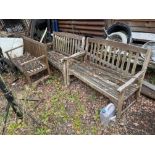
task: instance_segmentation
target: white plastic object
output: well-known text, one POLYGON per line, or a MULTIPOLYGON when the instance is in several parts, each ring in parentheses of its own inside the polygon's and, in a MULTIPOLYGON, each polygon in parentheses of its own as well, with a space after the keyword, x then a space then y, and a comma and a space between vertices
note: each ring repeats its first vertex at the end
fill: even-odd
POLYGON ((113 118, 114 118, 116 110, 115 105, 113 103, 109 103, 107 106, 102 109, 101 108, 100 115, 101 124, 105 126, 109 126, 108 125, 113 118))
POLYGON ((115 32, 110 34, 107 36, 111 39, 109 40, 116 40, 122 42, 122 43, 126 43, 127 45, 127 35, 126 35, 122 32, 115 32), (118 40, 118 39, 119 39, 120 40, 118 40))
MULTIPOLYGON (((15 48, 19 46, 23 45, 23 39, 21 38, 0 38, 0 47, 2 50, 2 52, 5 58, 8 58, 5 52, 13 48, 15 48)), ((16 49, 11 52, 9 52, 9 53, 12 58, 19 57, 23 55, 23 47, 19 47, 21 48, 16 49)))

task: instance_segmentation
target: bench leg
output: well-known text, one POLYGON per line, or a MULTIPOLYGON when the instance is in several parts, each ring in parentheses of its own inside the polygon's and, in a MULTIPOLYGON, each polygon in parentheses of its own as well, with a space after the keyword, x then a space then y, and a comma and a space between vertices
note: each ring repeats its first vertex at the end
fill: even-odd
POLYGON ((136 102, 140 96, 141 89, 139 88, 136 93, 136 102))
POLYGON ((67 72, 67 83, 66 83, 68 87, 70 84, 70 76, 67 72))
POLYGON ((71 85, 70 84, 70 79, 69 66, 69 61, 67 61, 66 64, 67 68, 66 66, 66 70, 67 82, 67 86, 71 85))
POLYGON ((139 88, 136 93, 136 99, 137 101, 140 96, 140 94, 142 86, 142 80, 143 78, 138 81, 139 88))
POLYGON ((120 93, 118 102, 117 111, 117 118, 120 119, 122 112, 123 105, 124 99, 124 93, 120 93))
POLYGON ((65 61, 63 64, 63 75, 64 81, 64 85, 67 86, 67 67, 66 69, 67 66, 65 61))

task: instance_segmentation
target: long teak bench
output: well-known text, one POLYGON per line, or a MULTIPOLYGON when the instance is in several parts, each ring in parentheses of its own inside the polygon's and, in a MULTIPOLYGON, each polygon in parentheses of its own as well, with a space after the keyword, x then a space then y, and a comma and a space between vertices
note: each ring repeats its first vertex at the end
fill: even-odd
POLYGON ((77 52, 79 52, 79 48, 80 48, 84 49, 85 41, 85 37, 69 33, 61 32, 54 32, 53 35, 52 50, 48 51, 48 59, 50 64, 51 64, 62 72, 64 79, 65 85, 66 83, 66 62, 60 61, 63 59, 67 57, 71 57, 75 55, 76 55, 77 52))
POLYGON ((24 52, 22 56, 13 58, 12 56, 11 58, 11 53, 14 49, 21 48, 21 46, 15 48, 8 51, 6 51, 6 53, 12 63, 25 75, 27 80, 29 83, 30 85, 32 82, 35 82, 37 83, 47 78, 49 78, 48 77, 50 73, 47 56, 47 46, 32 39, 31 38, 23 37, 24 48, 24 52), (37 76, 37 78, 35 78, 35 81, 33 80, 33 76, 37 76), (43 73, 40 73, 45 71, 47 73, 41 74, 43 73))
POLYGON ((114 103, 116 104, 117 108, 117 113, 118 119, 122 113, 130 107, 136 100, 140 93, 141 88, 143 79, 147 68, 150 57, 150 50, 145 49, 138 47, 121 43, 116 42, 102 39, 87 38, 86 47, 85 51, 82 50, 76 54, 76 57, 85 56, 82 62, 76 60, 71 58, 64 58, 63 61, 67 62, 67 85, 71 84, 70 83, 70 75, 73 75, 81 80, 107 97, 114 103), (142 66, 137 65, 139 58, 141 52, 145 55, 145 60, 142 66), (132 96, 135 96, 131 103, 132 96))

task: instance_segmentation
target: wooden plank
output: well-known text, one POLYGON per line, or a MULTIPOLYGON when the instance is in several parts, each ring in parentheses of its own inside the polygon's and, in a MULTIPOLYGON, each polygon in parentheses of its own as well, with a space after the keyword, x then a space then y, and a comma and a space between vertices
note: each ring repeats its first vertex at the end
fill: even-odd
POLYGON ((125 50, 123 56, 122 60, 121 67, 120 66, 122 73, 124 71, 124 67, 125 63, 127 60, 127 52, 125 50))
POLYGON ((146 32, 155 33, 155 28, 141 27, 133 27, 131 28, 133 32, 146 32))
POLYGON ((117 60, 116 65, 118 71, 120 63, 121 57, 121 49, 118 49, 117 54, 117 60))
POLYGON ((132 69, 131 74, 134 75, 135 73, 136 67, 138 63, 139 53, 136 53, 135 59, 134 60, 132 69))
POLYGON ((86 26, 88 25, 84 26, 70 25, 59 25, 60 30, 61 29, 65 28, 70 29, 83 30, 92 30, 103 31, 104 27, 104 25, 100 26, 86 26))
POLYGON ((72 48, 72 54, 74 54, 75 48, 75 39, 73 39, 72 45, 73 43, 72 48))
POLYGON ((81 34, 86 34, 90 35, 103 36, 104 34, 104 32, 96 31, 80 30, 76 30, 63 28, 62 27, 61 31, 66 32, 76 33, 81 34))
POLYGON ((100 52, 100 56, 99 63, 100 67, 102 64, 102 60, 103 58, 105 45, 102 44, 101 47, 102 45, 100 52))
POLYGON ((111 67, 110 59, 111 59, 112 47, 110 47, 108 51, 108 55, 107 64, 108 62, 111 67))
POLYGON ((128 75, 129 73, 129 68, 131 63, 132 53, 130 52, 127 59, 127 65, 125 70, 125 74, 128 75))
POLYGON ((155 100, 155 85, 152 84, 146 81, 143 81, 143 83, 141 91, 142 94, 147 96, 155 100))
POLYGON ((32 59, 21 64, 19 65, 23 66, 29 63, 40 60, 41 59, 45 58, 45 55, 42 55, 42 56, 35 58, 32 59))
POLYGON ((96 54, 95 56, 96 52, 97 44, 95 42, 94 47, 92 51, 92 57, 93 61, 91 62, 95 63, 96 54))
POLYGON ((71 20, 73 21, 68 21, 64 20, 66 21, 59 20, 59 25, 66 24, 66 25, 70 24, 77 25, 87 25, 85 26, 89 25, 93 25, 96 26, 94 25, 99 26, 97 25, 103 26, 105 24, 104 20, 102 21, 85 21, 87 20, 82 21, 78 21, 74 20, 75 21, 71 20))
POLYGON ((136 20, 120 20, 118 21, 117 19, 117 22, 124 23, 131 27, 155 27, 155 21, 143 20, 145 21, 140 20, 142 21, 136 20))
POLYGON ((115 48, 114 47, 113 53, 112 62, 112 66, 115 66, 116 54, 117 49, 115 48))

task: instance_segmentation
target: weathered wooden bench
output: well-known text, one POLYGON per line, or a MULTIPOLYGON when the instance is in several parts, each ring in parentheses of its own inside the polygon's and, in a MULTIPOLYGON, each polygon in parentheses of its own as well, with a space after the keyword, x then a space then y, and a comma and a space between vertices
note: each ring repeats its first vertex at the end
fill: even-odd
POLYGON ((62 72, 64 79, 65 84, 66 82, 66 62, 64 62, 60 61, 64 58, 68 57, 72 57, 72 56, 76 55, 76 53, 80 51, 79 48, 83 48, 84 50, 85 41, 85 37, 69 33, 61 32, 54 32, 53 35, 52 50, 48 51, 48 59, 50 64, 51 64, 62 72))
POLYGON ((32 79, 33 76, 37 76, 35 83, 37 83, 49 77, 50 71, 48 63, 47 54, 47 47, 45 44, 41 43, 38 42, 32 39, 25 37, 23 37, 24 48, 24 52, 22 56, 13 58, 12 56, 11 58, 11 52, 15 49, 23 47, 21 46, 17 47, 13 49, 6 51, 6 53, 12 63, 25 75, 28 82, 30 84, 33 82, 32 79), (41 72, 45 72, 43 71, 47 72, 45 74, 39 75, 41 72))
POLYGON ((107 97, 114 103, 116 104, 117 110, 117 115, 120 119, 121 114, 129 108, 136 100, 140 94, 142 83, 148 64, 150 57, 150 50, 145 49, 131 45, 116 42, 102 39, 87 38, 86 46, 85 50, 82 50, 75 55, 77 56, 70 58, 64 58, 63 61, 67 62, 67 85, 71 84, 70 83, 70 75, 73 75, 81 80, 107 97), (145 55, 145 60, 142 66, 138 66, 139 56, 141 52, 145 55), (72 58, 76 58, 82 56, 84 57, 83 61, 77 61, 72 58))

